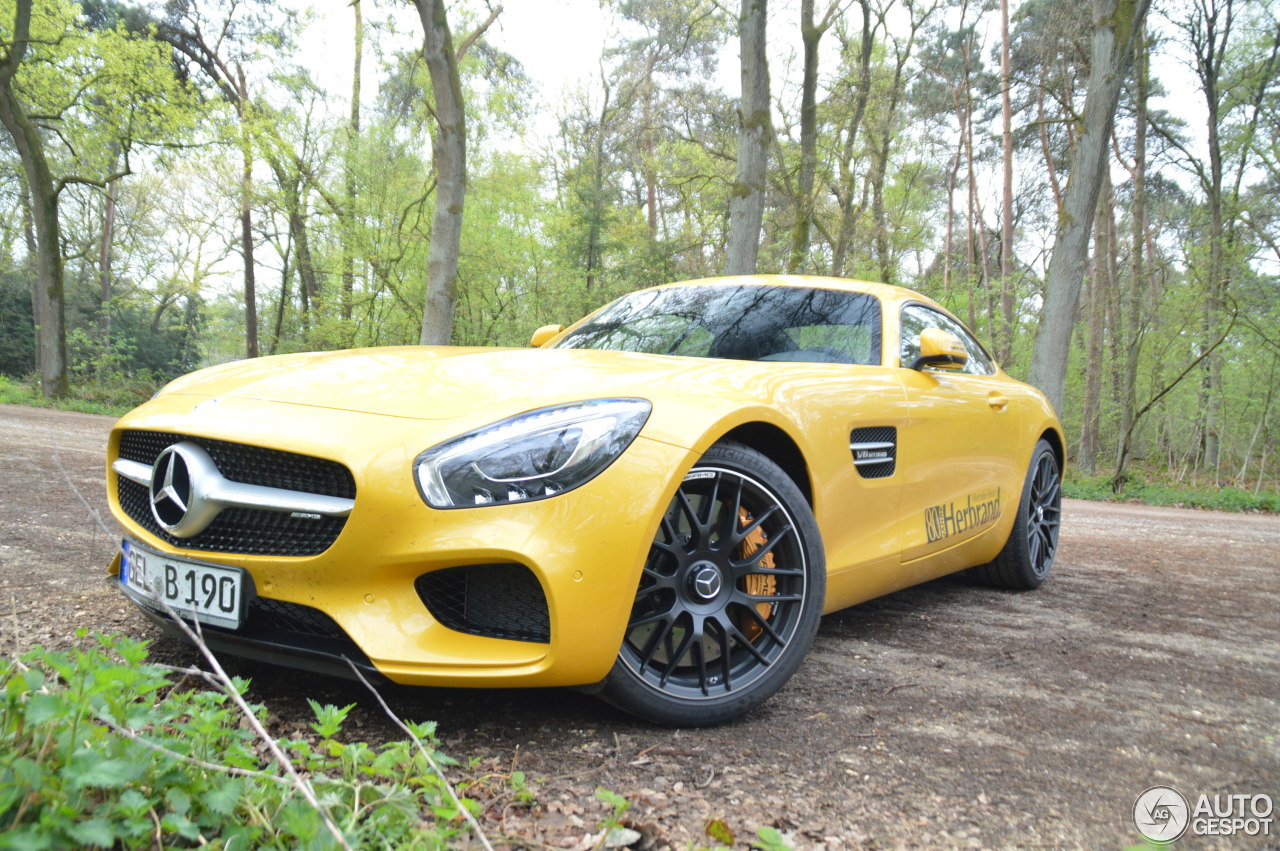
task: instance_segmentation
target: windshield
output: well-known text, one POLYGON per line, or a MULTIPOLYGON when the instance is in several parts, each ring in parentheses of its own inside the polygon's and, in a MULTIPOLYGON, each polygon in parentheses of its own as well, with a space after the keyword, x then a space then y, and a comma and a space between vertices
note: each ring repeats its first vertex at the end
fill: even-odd
POLYGON ((556 349, 593 349, 757 361, 785 361, 879 365, 880 361, 881 325, 879 301, 872 295, 835 290, 774 286, 692 286, 643 291, 623 297, 558 341, 556 349))

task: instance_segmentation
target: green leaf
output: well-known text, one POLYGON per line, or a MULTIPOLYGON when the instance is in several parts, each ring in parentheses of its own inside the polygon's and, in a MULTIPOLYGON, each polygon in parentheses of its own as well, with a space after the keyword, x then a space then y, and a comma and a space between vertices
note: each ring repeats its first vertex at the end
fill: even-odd
POLYGON ((25 714, 28 723, 42 725, 60 717, 66 713, 67 707, 61 695, 52 693, 32 694, 27 703, 25 714))
POLYGON ((753 843, 752 847, 760 849, 763 851, 791 851, 791 847, 784 839, 779 831, 772 827, 765 827, 759 829, 757 833, 761 841, 753 843))
POLYGON ((189 812, 191 805, 191 796, 183 790, 178 788, 170 788, 166 793, 166 801, 168 802, 171 812, 184 816, 189 812))
POLYGON ((244 782, 240 780, 229 780, 216 786, 205 793, 202 799, 205 806, 212 813, 225 816, 230 815, 235 811, 244 789, 244 782))
POLYGON ((91 751, 77 753, 63 771, 73 790, 87 787, 114 788, 126 786, 137 776, 139 767, 131 761, 119 758, 102 758, 91 751))
POLYGON ((115 844, 116 834, 111 823, 104 819, 98 818, 93 818, 74 824, 67 828, 67 833, 81 846, 91 846, 108 848, 115 844))

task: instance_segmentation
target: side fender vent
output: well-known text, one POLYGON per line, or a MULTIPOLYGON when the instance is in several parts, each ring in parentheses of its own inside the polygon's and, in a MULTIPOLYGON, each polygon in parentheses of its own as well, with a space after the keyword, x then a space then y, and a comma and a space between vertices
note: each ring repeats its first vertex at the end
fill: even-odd
POLYGON ((896 453, 897 441, 896 428, 887 426, 857 428, 851 432, 850 447, 854 464, 861 476, 868 479, 889 477, 894 474, 896 467, 896 453))

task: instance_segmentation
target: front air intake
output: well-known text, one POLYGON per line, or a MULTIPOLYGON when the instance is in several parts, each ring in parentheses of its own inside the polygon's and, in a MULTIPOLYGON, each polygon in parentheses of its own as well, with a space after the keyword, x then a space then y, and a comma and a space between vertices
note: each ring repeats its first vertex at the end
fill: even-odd
POLYGON ((415 589, 433 617, 448 628, 473 635, 512 640, 545 643, 550 641, 549 613, 545 594, 536 576, 526 566, 515 564, 494 564, 449 568, 422 575, 415 581, 415 589))

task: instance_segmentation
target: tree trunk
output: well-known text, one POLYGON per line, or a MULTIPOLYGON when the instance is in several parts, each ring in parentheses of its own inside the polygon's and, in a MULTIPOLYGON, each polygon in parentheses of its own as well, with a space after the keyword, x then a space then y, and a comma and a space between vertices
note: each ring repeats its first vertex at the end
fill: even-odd
POLYGON ((44 301, 41 295, 41 284, 37 271, 39 250, 34 228, 34 218, 32 210, 31 194, 24 175, 21 181, 20 201, 22 213, 22 227, 26 256, 23 272, 28 277, 33 324, 33 356, 36 373, 41 373, 39 345, 36 344, 41 323, 39 312, 44 301))
POLYGON ((766 0, 742 0, 739 28, 741 59, 741 95, 736 173, 731 195, 726 255, 725 275, 751 274, 756 271, 765 198, 769 141, 772 134, 766 40, 766 0))
POLYGON ((256 294, 256 277, 252 225, 252 180, 253 154, 248 119, 249 104, 246 80, 242 66, 236 65, 238 96, 236 103, 241 133, 242 168, 240 193, 241 252, 244 266, 243 274, 245 305, 246 358, 256 358, 260 355, 259 346, 256 294))
POLYGON ((997 340, 997 360, 1008 363, 1012 353, 1014 332, 1013 263, 1013 145, 1011 91, 1009 14, 1008 0, 1000 0, 1001 28, 1001 68, 1002 164, 1003 168, 1000 261, 1000 292, 1003 326, 997 340))
MULTIPOLYGON (((363 36, 362 14, 360 0, 352 0, 351 4, 354 14, 353 30, 354 44, 353 77, 349 120, 344 159, 344 183, 345 195, 342 213, 342 288, 340 314, 343 321, 349 321, 352 316, 355 269, 354 251, 353 247, 356 198, 355 174, 355 149, 360 135, 360 100, 363 36)), ((346 336, 353 337, 354 331, 345 331, 346 336)))
POLYGON ((793 274, 802 271, 807 258, 814 208, 814 186, 817 163, 817 118, 816 93, 818 78, 818 47, 822 36, 831 22, 830 11, 819 24, 814 21, 814 0, 801 0, 801 32, 803 51, 802 99, 800 114, 800 165, 796 195, 796 219, 793 226, 788 271, 793 274))
POLYGON ((466 187, 466 128, 461 82, 443 0, 414 0, 425 31, 424 56, 431 79, 436 127, 432 142, 433 163, 437 180, 437 186, 428 261, 425 307, 420 336, 420 344, 446 345, 451 341, 457 288, 461 229, 466 187))
POLYGON ((1085 291, 1088 313, 1086 348, 1087 357, 1078 449, 1074 460, 1074 466, 1087 474, 1095 473, 1099 434, 1099 407, 1101 391, 1103 310, 1102 309, 1104 264, 1100 262, 1099 253, 1095 253, 1092 269, 1085 291))
POLYGON ((66 348, 64 281, 58 206, 58 189, 47 160, 39 130, 14 91, 15 78, 25 55, 29 41, 32 0, 17 0, 15 14, 12 45, 7 56, 0 60, 0 119, 11 137, 19 157, 30 193, 31 207, 36 239, 36 283, 33 315, 36 319, 36 348, 41 380, 41 392, 47 398, 66 396, 69 390, 66 348))
MULTIPOLYGON (((1087 294, 1088 308, 1087 353, 1079 451, 1076 463, 1079 468, 1090 474, 1095 472, 1099 447, 1102 388, 1102 377, 1104 370, 1104 347, 1106 320, 1105 306, 1112 283, 1109 279, 1110 231, 1105 226, 1097 229, 1090 281, 1087 294)), ((1106 183, 1104 180, 1104 193, 1099 202, 1104 208, 1107 202, 1105 197, 1106 183)))
POLYGON ((1045 393, 1053 407, 1062 414, 1072 329, 1077 315, 1089 243, 1101 182, 1107 168, 1111 131, 1120 91, 1134 52, 1134 45, 1151 0, 1094 0, 1094 29, 1090 75, 1087 87, 1082 130, 1073 156, 1045 284, 1045 301, 1036 337, 1029 381, 1045 393))
MULTIPOLYGON (((840 210, 840 224, 836 241, 833 250, 831 274, 837 277, 843 276, 846 258, 852 241, 857 212, 855 202, 856 177, 853 167, 857 140, 869 98, 871 85, 871 62, 874 45, 874 37, 869 0, 858 0, 862 13, 862 32, 858 54, 858 68, 859 74, 852 118, 842 131, 839 183, 834 190, 840 210)), ((847 41, 843 50, 848 51, 847 41)))
POLYGON ((111 326, 110 303, 112 288, 111 252, 113 241, 118 182, 113 180, 107 184, 104 208, 103 226, 100 240, 98 261, 101 304, 99 321, 100 325, 101 340, 104 350, 109 346, 111 326))
MULTIPOLYGON (((1126 345, 1119 434, 1125 435, 1130 433, 1136 408, 1136 392, 1141 326, 1140 316, 1146 284, 1145 258, 1146 246, 1146 176, 1147 103, 1149 96, 1149 83, 1148 44, 1144 33, 1140 32, 1135 58, 1135 135, 1134 146, 1135 164, 1132 176, 1134 186, 1131 213, 1131 258, 1126 325, 1126 345)), ((1116 467, 1118 472, 1126 466, 1130 447, 1122 440, 1118 445, 1116 467)))

